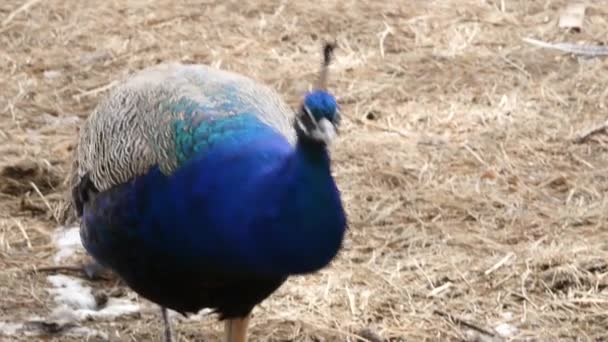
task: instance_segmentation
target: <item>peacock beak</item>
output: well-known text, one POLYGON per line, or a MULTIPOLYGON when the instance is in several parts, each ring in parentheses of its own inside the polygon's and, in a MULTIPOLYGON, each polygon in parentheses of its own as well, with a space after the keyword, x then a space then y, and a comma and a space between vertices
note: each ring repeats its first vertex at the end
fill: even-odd
POLYGON ((337 130, 336 126, 327 119, 323 118, 318 122, 318 126, 321 132, 321 137, 323 141, 327 144, 331 143, 335 138, 337 135, 337 130))

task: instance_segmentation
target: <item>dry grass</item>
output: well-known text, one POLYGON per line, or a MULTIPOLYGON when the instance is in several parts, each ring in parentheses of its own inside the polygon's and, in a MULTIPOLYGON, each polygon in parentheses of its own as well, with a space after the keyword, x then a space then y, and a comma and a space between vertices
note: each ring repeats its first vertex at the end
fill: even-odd
MULTIPOLYGON (((222 2, 30 0, 20 11, 23 1, 3 0, 0 9, 0 322, 49 315, 46 274, 30 272, 36 266, 50 265, 54 248, 49 236, 58 225, 52 209, 60 203, 78 126, 113 82, 125 74, 166 60, 205 63, 240 72, 275 86, 293 106, 315 77, 321 38, 335 37, 340 45, 331 82, 346 115, 342 136, 334 149, 335 171, 346 202, 351 227, 345 249, 333 266, 314 276, 294 278, 253 312, 253 341, 354 341, 363 328, 392 341, 445 340, 491 340, 478 329, 500 338, 494 328, 504 322, 518 328, 515 339, 550 340, 605 340, 608 315, 608 138, 599 134, 580 144, 574 143, 575 133, 608 119, 608 59, 580 59, 538 49, 520 41, 529 36, 549 41, 601 42, 608 32, 608 12, 601 1, 591 2, 583 33, 562 32, 555 24, 564 1, 505 0, 501 1, 330 1, 313 3, 276 1, 222 2)), ((108 332, 116 341, 159 339, 159 315, 148 310, 139 317, 112 322, 94 321, 85 323, 108 332)), ((180 342, 217 339, 222 329, 212 318, 179 323, 180 342)), ((104 281, 94 285, 103 289, 113 285, 104 281)), ((52 340, 69 340, 55 335, 52 340)))

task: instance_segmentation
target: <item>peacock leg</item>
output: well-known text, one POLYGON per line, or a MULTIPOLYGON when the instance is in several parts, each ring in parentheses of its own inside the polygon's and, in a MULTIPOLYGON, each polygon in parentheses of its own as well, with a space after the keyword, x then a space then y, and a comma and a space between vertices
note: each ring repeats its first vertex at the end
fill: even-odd
POLYGON ((173 342, 173 331, 172 326, 167 308, 163 307, 161 307, 161 313, 163 318, 164 326, 164 342, 173 342))
POLYGON ((225 321, 225 342, 247 342, 247 331, 250 318, 248 314, 247 316, 240 318, 233 319, 229 319, 225 321))

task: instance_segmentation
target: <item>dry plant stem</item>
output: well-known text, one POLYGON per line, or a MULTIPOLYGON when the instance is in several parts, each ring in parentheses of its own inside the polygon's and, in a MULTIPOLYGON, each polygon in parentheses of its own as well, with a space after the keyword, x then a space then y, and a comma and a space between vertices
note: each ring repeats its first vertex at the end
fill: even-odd
POLYGON ((57 272, 61 271, 80 272, 84 272, 83 267, 75 265, 60 265, 56 266, 47 266, 37 267, 31 270, 34 272, 57 272))
POLYGON ((608 119, 607 121, 603 123, 590 128, 585 130, 578 134, 574 141, 576 143, 582 143, 586 141, 593 136, 597 134, 603 133, 607 133, 608 131, 608 119))
POLYGON ((524 41, 533 45, 543 48, 551 49, 556 50, 567 53, 588 57, 601 57, 608 56, 608 46, 598 45, 581 44, 565 43, 550 43, 530 38, 523 38, 524 41))
POLYGON ((493 337, 495 336, 495 334, 486 329, 483 328, 477 325, 457 317, 443 311, 439 310, 434 310, 434 313, 438 315, 454 322, 458 324, 469 328, 484 334, 488 336, 493 337))
POLYGON ((105 280, 109 280, 109 278, 103 275, 104 268, 96 262, 92 261, 85 264, 81 266, 75 265, 67 265, 45 266, 37 267, 31 270, 34 272, 75 272, 89 280, 96 280, 100 279, 105 280))
POLYGON ((41 1, 39 0, 29 0, 12 12, 2 21, 1 26, 6 26, 10 24, 16 16, 17 16, 28 11, 29 7, 30 8, 37 3, 41 1))

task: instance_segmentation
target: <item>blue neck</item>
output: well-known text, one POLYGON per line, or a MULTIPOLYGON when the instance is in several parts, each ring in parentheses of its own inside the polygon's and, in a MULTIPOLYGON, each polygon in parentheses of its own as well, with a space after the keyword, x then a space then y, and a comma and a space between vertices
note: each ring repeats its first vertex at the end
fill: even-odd
MULTIPOLYGON (((201 149, 206 151, 201 159, 184 170, 190 170, 198 185, 187 184, 189 189, 194 189, 207 198, 214 198, 206 209, 213 214, 205 220, 209 231, 215 232, 231 245, 227 249, 246 251, 239 262, 247 260, 251 266, 262 272, 287 274, 312 272, 326 265, 337 254, 347 225, 339 193, 330 171, 330 159, 325 145, 308 137, 296 127, 298 141, 295 148, 289 145, 283 136, 258 121, 254 116, 242 115, 206 123, 192 132, 194 139, 183 139, 185 144, 178 146, 196 156, 201 149), (189 149, 184 148, 190 140, 197 142, 189 149), (223 170, 219 174, 200 170, 223 170)), ((193 212, 184 216, 196 222, 200 213, 193 212)), ((197 234, 192 238, 209 239, 208 234, 197 234)))
POLYGON ((281 167, 276 169, 276 176, 268 176, 268 188, 280 189, 277 199, 279 206, 272 209, 272 218, 268 220, 263 233, 255 236, 262 246, 268 259, 265 264, 271 266, 273 270, 279 270, 283 273, 297 274, 313 272, 325 266, 335 257, 341 246, 346 226, 346 219, 339 193, 331 173, 330 160, 326 146, 306 139, 299 139, 295 151, 290 158, 286 159, 281 167))

